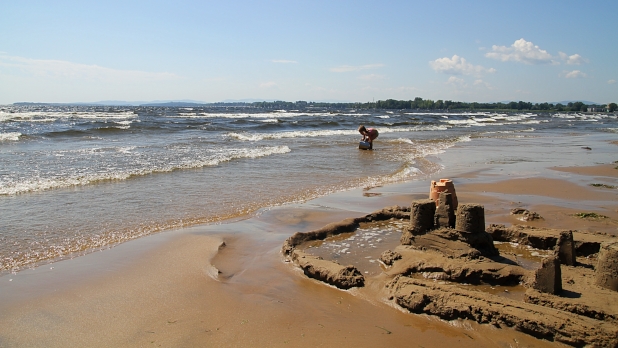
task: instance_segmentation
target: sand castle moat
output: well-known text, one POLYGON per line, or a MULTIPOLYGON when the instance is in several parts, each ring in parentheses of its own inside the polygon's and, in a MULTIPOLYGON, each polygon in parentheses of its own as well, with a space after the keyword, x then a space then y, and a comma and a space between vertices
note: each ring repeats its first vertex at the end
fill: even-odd
POLYGON ((618 347, 618 239, 611 235, 528 227, 524 226, 485 225, 483 205, 457 202, 452 190, 441 190, 430 199, 413 201, 409 207, 391 206, 361 217, 348 219, 308 232, 297 232, 285 241, 282 251, 286 258, 300 267, 307 276, 342 289, 380 285, 385 298, 394 305, 413 313, 435 316, 445 320, 469 320, 498 327, 510 327, 538 338, 576 346, 618 347))

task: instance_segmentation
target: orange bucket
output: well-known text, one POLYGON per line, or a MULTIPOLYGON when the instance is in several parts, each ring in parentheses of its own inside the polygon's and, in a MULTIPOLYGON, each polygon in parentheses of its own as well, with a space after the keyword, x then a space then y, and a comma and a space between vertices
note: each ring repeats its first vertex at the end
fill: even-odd
POLYGON ((436 206, 439 205, 439 194, 442 192, 447 192, 452 194, 453 209, 457 209, 458 203, 454 185, 451 179, 440 179, 440 181, 438 182, 432 180, 431 183, 429 197, 431 199, 436 203, 436 206))

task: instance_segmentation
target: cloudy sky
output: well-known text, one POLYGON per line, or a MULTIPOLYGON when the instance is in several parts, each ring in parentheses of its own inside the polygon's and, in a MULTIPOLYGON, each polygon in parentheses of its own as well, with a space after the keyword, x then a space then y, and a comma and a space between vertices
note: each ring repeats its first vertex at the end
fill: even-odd
POLYGON ((248 99, 364 102, 374 100, 415 98, 486 102, 508 101, 555 102, 567 100, 583 100, 601 103, 618 102, 618 1, 523 0, 513 1, 378 1, 296 0, 226 1, 115 1, 18 1, 0 0, 0 104, 19 102, 90 102, 108 100, 139 101, 168 100, 194 100, 208 102, 248 99))

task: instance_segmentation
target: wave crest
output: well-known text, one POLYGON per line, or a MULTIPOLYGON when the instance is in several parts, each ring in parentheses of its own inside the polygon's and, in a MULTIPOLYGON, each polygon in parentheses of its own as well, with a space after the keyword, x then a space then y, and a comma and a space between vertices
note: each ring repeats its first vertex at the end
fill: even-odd
POLYGON ((10 132, 8 133, 0 133, 0 142, 7 141, 18 141, 19 139, 22 135, 22 133, 16 132, 10 132))
MULTIPOLYGON (((31 192, 37 192, 46 190, 88 185, 108 181, 119 181, 151 174, 170 172, 177 170, 193 169, 211 166, 216 166, 222 163, 240 159, 248 158, 253 159, 278 154, 282 154, 291 152, 290 148, 286 146, 277 146, 273 147, 249 148, 228 149, 220 152, 214 152, 207 158, 178 163, 172 165, 162 166, 145 167, 127 170, 119 172, 112 169, 106 171, 87 174, 73 174, 66 176, 42 178, 36 178, 20 179, 13 181, 6 180, 0 183, 0 195, 13 195, 31 192)), ((135 147, 123 147, 118 149, 118 152, 124 153, 128 153, 135 147)))

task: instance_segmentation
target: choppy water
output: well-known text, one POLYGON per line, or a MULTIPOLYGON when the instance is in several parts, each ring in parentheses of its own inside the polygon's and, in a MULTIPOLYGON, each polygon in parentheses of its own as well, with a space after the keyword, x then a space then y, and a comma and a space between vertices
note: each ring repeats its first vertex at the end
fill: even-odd
POLYGON ((562 137, 577 133, 618 134, 617 115, 503 113, 424 113, 375 110, 269 110, 245 108, 79 107, 0 106, 0 271, 16 270, 40 261, 99 248, 171 228, 221 220, 252 212, 258 208, 305 200, 349 188, 368 187, 423 177, 439 171, 443 166, 432 159, 454 146, 461 146, 482 138, 513 140, 522 137, 562 137), (374 151, 357 150, 359 124, 379 129, 374 151))

